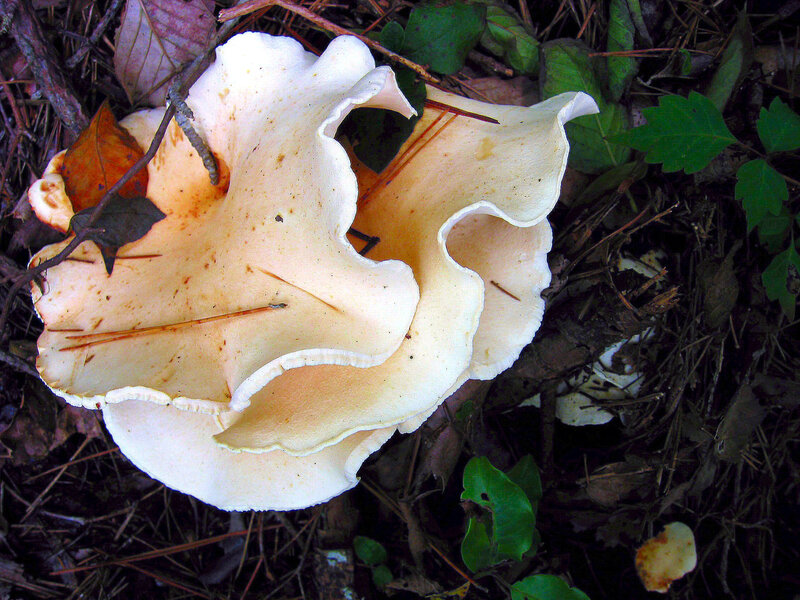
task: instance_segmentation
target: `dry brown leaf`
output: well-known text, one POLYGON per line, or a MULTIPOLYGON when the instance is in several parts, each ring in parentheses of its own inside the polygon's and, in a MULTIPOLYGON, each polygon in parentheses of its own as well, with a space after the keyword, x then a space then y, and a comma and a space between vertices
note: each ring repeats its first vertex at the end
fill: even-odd
POLYGON ((738 241, 722 261, 714 259, 708 259, 702 262, 698 268, 699 281, 703 296, 704 313, 707 324, 714 329, 727 323, 728 318, 736 304, 739 292, 739 285, 734 272, 733 263, 734 255, 741 245, 738 241))
POLYGON ((625 460, 627 461, 607 464, 594 471, 588 480, 586 490, 589 497, 598 504, 609 507, 615 506, 623 499, 627 497, 640 487, 652 485, 653 469, 637 461, 625 460))
POLYGON ((465 87, 466 95, 475 99, 505 105, 530 106, 540 101, 537 87, 529 77, 520 76, 512 79, 503 79, 499 77, 488 77, 471 79, 467 82, 469 87, 465 87))
POLYGON ((116 35, 114 61, 116 74, 132 103, 159 106, 165 103, 168 82, 185 62, 190 61, 203 52, 216 30, 213 0, 127 0, 116 35))
POLYGON ((766 416, 766 410, 761 406, 750 385, 744 384, 737 391, 716 432, 714 450, 718 458, 730 462, 738 462, 742 456, 742 451, 746 448, 755 429, 759 426, 766 416))
MULTIPOLYGON (((135 139, 118 124, 106 101, 100 108, 88 126, 66 153, 61 170, 67 194, 72 202, 74 213, 96 205, 110 186, 117 182, 144 154, 135 139)), ((126 198, 145 196, 148 183, 148 175, 146 170, 142 169, 120 189, 119 195, 126 198)))

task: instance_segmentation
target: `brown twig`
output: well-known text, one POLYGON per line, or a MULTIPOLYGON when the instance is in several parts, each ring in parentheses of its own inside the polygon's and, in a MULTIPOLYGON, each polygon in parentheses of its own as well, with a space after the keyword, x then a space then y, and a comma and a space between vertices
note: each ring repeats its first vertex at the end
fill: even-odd
POLYGON ((246 15, 260 9, 272 6, 278 6, 302 17, 320 27, 337 35, 346 35, 355 37, 372 49, 386 56, 390 59, 407 67, 420 75, 423 79, 433 82, 440 81, 432 75, 422 66, 402 56, 387 49, 377 42, 365 36, 354 33, 289 0, 250 0, 235 7, 220 11, 218 21, 223 22, 246 15))

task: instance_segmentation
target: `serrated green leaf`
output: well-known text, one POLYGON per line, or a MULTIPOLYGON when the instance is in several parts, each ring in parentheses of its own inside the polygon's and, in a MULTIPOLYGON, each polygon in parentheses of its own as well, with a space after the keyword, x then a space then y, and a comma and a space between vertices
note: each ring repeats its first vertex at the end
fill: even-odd
POLYGON ((659 102, 659 106, 647 108, 642 111, 648 123, 610 139, 613 143, 626 145, 646 153, 645 160, 649 163, 662 163, 664 172, 674 172, 682 169, 688 174, 694 173, 704 168, 725 148, 737 140, 725 124, 720 111, 704 96, 696 92, 691 92, 688 98, 674 95, 662 96, 659 102))
POLYGON ((589 600, 589 597, 583 592, 577 588, 570 587, 564 580, 559 577, 552 575, 540 574, 528 577, 515 583, 511 587, 511 596, 512 600, 589 600))
POLYGON ((767 214, 759 224, 757 229, 759 240, 767 249, 771 253, 776 253, 780 248, 784 246, 786 239, 791 229, 793 218, 785 204, 784 204, 779 215, 767 214))
POLYGON ((539 43, 525 25, 513 14, 498 3, 486 2, 487 9, 486 18, 487 25, 480 41, 483 46, 497 56, 504 57, 510 66, 519 73, 533 75, 538 72, 539 64, 539 43))
POLYGON ((542 58, 543 71, 540 75, 541 96, 545 99, 567 91, 584 91, 594 98, 600 110, 599 114, 589 115, 574 119, 565 126, 570 143, 569 163, 573 168, 588 173, 597 173, 626 162, 631 154, 624 146, 609 143, 606 138, 621 133, 627 125, 626 113, 620 105, 608 101, 597 73, 597 64, 590 56, 587 46, 573 40, 556 40, 542 45, 540 51, 542 58))
POLYGON ((463 477, 464 490, 461 496, 462 500, 470 500, 492 511, 491 543, 501 558, 512 558, 518 561, 531 546, 535 522, 532 506, 525 492, 505 474, 493 466, 486 457, 473 457, 465 467, 463 477))
POLYGON ((512 469, 507 472, 507 477, 524 491, 530 502, 534 512, 534 518, 537 509, 538 503, 541 500, 543 493, 539 470, 532 456, 530 455, 524 455, 512 469))
MULTIPOLYGON (((628 51, 634 49, 634 38, 635 26, 626 0, 611 0, 609 7, 609 20, 607 46, 608 52, 628 51)), ((608 83, 611 99, 615 101, 619 100, 627 89, 638 70, 638 63, 635 58, 624 56, 609 56, 607 60, 608 70, 608 83)))
POLYGON ((742 80, 752 64, 754 51, 752 33, 746 11, 741 11, 728 44, 724 51, 718 68, 704 93, 719 110, 723 111, 732 93, 742 80))
POLYGON ((381 564, 372 569, 372 579, 377 588, 382 588, 389 584, 393 580, 393 576, 389 568, 385 565, 381 564))
POLYGON ((789 108, 785 103, 778 98, 774 98, 768 109, 762 108, 756 125, 759 136, 767 152, 792 151, 800 148, 800 116, 789 108))
MULTIPOLYGON (((155 223, 167 217, 152 201, 145 197, 122 198, 116 194, 106 206, 98 219, 91 227, 93 231, 86 237, 96 243, 100 250, 108 275, 112 273, 117 250, 124 245, 144 237, 155 223)), ((74 214, 70 222, 70 226, 72 230, 78 233, 86 227, 95 207, 91 207, 74 214)))
POLYGON ((467 568, 474 573, 487 569, 500 560, 496 557, 496 549, 492 547, 487 530, 486 525, 476 518, 470 518, 468 524, 466 533, 461 545, 461 550, 462 560, 467 568))
POLYGON ((786 251, 776 255, 762 274, 762 282, 765 288, 769 300, 778 300, 784 312, 790 320, 794 320, 798 293, 800 289, 800 256, 791 243, 786 251))
POLYGON ((396 155, 400 148, 412 133, 415 125, 423 113, 426 96, 426 89, 424 84, 416 78, 416 74, 408 69, 401 67, 395 69, 398 86, 419 115, 408 119, 394 111, 372 108, 360 108, 351 112, 339 128, 339 132, 348 137, 357 158, 372 170, 378 173, 384 170, 396 155))
POLYGON ((446 5, 431 2, 419 5, 411 11, 404 35, 403 55, 420 64, 429 66, 431 70, 444 74, 453 74, 462 68, 467 54, 478 43, 486 24, 486 11, 485 6, 457 1, 446 5))
POLYGON ((781 211, 783 204, 788 198, 788 190, 785 181, 778 172, 770 166, 762 159, 755 159, 744 164, 737 170, 737 183, 735 189, 735 198, 741 200, 746 214, 748 226, 748 232, 761 223, 766 215, 770 213, 777 216, 781 211))
POLYGON ((398 22, 393 21, 386 24, 386 26, 381 30, 379 38, 380 44, 389 50, 397 53, 401 53, 403 49, 405 37, 404 29, 398 22))
POLYGON ((387 558, 387 553, 382 544, 368 537, 362 536, 356 536, 353 541, 354 549, 357 557, 366 564, 372 566, 376 566, 385 562, 387 558))

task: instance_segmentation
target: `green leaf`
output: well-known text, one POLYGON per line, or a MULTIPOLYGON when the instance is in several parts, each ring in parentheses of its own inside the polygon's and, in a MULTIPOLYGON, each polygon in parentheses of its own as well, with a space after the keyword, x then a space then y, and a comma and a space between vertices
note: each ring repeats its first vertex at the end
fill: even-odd
POLYGON ((642 40, 650 46, 654 45, 645 24, 639 0, 627 0, 628 8, 637 32, 642 40))
POLYGON ((570 587, 564 580, 559 577, 552 575, 539 574, 528 577, 515 583, 511 587, 511 596, 512 600, 589 600, 589 597, 583 592, 577 588, 570 587))
POLYGON ((692 59, 691 54, 688 50, 684 49, 680 49, 681 62, 680 71, 680 77, 689 77, 691 73, 692 69, 692 59))
POLYGON ((785 103, 778 98, 774 98, 768 109, 762 108, 756 125, 759 136, 767 152, 792 151, 800 148, 800 116, 789 108, 785 103))
POLYGON ((696 92, 691 92, 688 98, 672 95, 660 97, 659 106, 644 109, 643 113, 648 123, 611 138, 612 142, 629 146, 646 153, 645 160, 649 163, 663 163, 664 172, 674 172, 682 169, 688 174, 704 169, 724 148, 737 141, 725 124, 720 112, 707 98, 696 92))
POLYGON ((744 164, 737 170, 737 183, 735 189, 735 197, 741 200, 746 214, 748 226, 748 232, 761 223, 767 214, 779 215, 784 202, 788 199, 788 189, 785 181, 777 171, 770 166, 762 159, 755 159, 744 164))
MULTIPOLYGON (((108 275, 112 273, 117 250, 124 245, 137 240, 146 235, 155 223, 167 217, 152 201, 145 197, 122 198, 116 194, 106 206, 98 219, 91 227, 93 231, 88 234, 88 239, 95 242, 101 251, 108 275)), ((71 229, 78 233, 86 227, 95 207, 90 207, 75 214, 72 218, 70 224, 71 229)))
MULTIPOLYGON (((611 0, 609 7, 609 20, 607 46, 609 52, 625 51, 634 50, 634 40, 635 26, 626 0, 611 0)), ((638 69, 638 63, 635 58, 624 56, 608 56, 607 60, 608 70, 608 83, 612 100, 618 101, 629 86, 638 69)))
POLYGON ((767 214, 759 224, 757 228, 759 240, 767 249, 771 253, 776 253, 783 246, 792 226, 793 218, 785 204, 784 204, 779 215, 767 214))
POLYGON ((467 54, 476 45, 484 30, 486 23, 486 6, 458 1, 447 5, 431 2, 419 5, 412 10, 405 30, 403 52, 406 57, 420 64, 429 66, 431 70, 444 74, 453 74, 462 68, 467 54))
POLYGON ((404 45, 405 35, 402 25, 395 21, 391 21, 380 32, 379 40, 380 44, 389 50, 397 53, 401 53, 404 45))
POLYGON ((496 555, 496 548, 493 548, 485 524, 476 518, 470 518, 468 524, 466 533, 461 545, 462 562, 474 573, 484 570, 501 560, 496 555))
POLYGON ((718 68, 704 93, 719 110, 723 111, 730 97, 747 73, 753 60, 753 37, 746 11, 741 11, 739 15, 728 44, 723 54, 718 68))
POLYGON ((374 583, 378 588, 382 588, 389 584, 393 580, 393 576, 389 568, 385 565, 381 564, 372 569, 372 578, 374 583))
POLYGON ((779 301, 783 311, 790 320, 794 320, 798 294, 800 290, 800 256, 791 243, 787 250, 775 256, 771 262, 762 274, 762 281, 769 299, 779 301))
POLYGON ((535 522, 532 506, 525 492, 505 474, 493 466, 486 457, 473 457, 465 467, 463 477, 464 490, 461 496, 462 500, 470 500, 492 511, 492 521, 491 544, 496 548, 500 558, 512 558, 518 561, 531 546, 535 522))
POLYGON ((486 17, 487 25, 480 41, 482 45, 495 55, 505 58, 510 66, 519 73, 524 74, 534 75, 538 72, 539 64, 539 43, 533 35, 521 21, 501 4, 490 2, 485 2, 487 9, 486 17))
POLYGON ((385 169, 411 134, 424 109, 426 94, 425 86, 410 69, 402 68, 395 68, 398 85, 419 115, 408 119, 394 111, 371 108, 360 108, 351 112, 339 128, 339 132, 348 137, 357 158, 372 170, 379 173, 385 169))
POLYGON ((541 499, 543 494, 541 481, 539 471, 532 456, 525 454, 507 474, 508 478, 517 485, 524 491, 532 506, 535 515, 538 503, 541 499))
POLYGON ((364 536, 356 536, 353 541, 354 550, 358 558, 368 565, 375 566, 383 564, 387 558, 387 553, 384 547, 377 541, 364 536))
POLYGON ((598 63, 590 57, 588 48, 579 42, 572 40, 558 40, 541 45, 540 49, 544 68, 540 76, 541 96, 545 99, 569 91, 583 91, 594 98, 600 110, 599 114, 584 116, 573 120, 565 126, 570 143, 569 163, 574 168, 587 173, 597 173, 626 162, 631 154, 624 146, 609 143, 606 138, 621 133, 627 127, 627 118, 624 110, 619 104, 608 101, 597 73, 598 63))

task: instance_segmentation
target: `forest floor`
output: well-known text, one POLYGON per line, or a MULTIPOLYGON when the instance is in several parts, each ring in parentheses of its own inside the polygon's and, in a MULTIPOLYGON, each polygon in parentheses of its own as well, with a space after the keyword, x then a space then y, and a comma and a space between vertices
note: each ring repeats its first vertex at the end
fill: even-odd
MULTIPOLYGON (((456 598, 511 598, 514 583, 536 574, 555 574, 594 600, 648 598, 635 569, 636 549, 670 522, 684 522, 696 537, 697 566, 669 590, 670 598, 800 598, 800 322, 795 315, 800 259, 794 261, 798 228, 800 151, 766 141, 758 121, 777 99, 790 109, 782 121, 790 131, 800 107, 800 2, 762 0, 749 3, 744 15, 736 2, 551 0, 491 6, 482 16, 483 35, 451 74, 436 73, 439 85, 455 93, 501 104, 529 105, 572 81, 602 96, 607 137, 644 123, 661 98, 699 92, 712 100, 737 142, 711 153, 710 164, 670 169, 620 144, 604 150, 583 136, 584 152, 572 155, 558 206, 550 216, 555 241, 549 260, 553 274, 542 328, 514 366, 490 382, 470 382, 445 403, 428 423, 409 436, 396 435, 363 465, 358 486, 325 504, 291 512, 226 513, 164 486, 136 469, 118 450, 97 412, 69 407, 43 384, 35 371, 36 339, 43 330, 25 286, 10 299, 33 253, 64 236, 38 222, 26 203, 26 191, 56 152, 69 146, 106 99, 119 118, 136 108, 114 71, 115 37, 124 5, 120 0, 0 0, 0 52, 0 290, 10 309, 0 351, 0 598, 198 598, 219 599, 456 598), (472 457, 483 456, 503 472, 530 454, 538 466, 543 494, 534 505, 539 542, 519 560, 499 560, 473 574, 463 562, 461 548, 469 518, 489 514, 462 497, 464 467, 472 457), (565 395, 594 398, 606 423, 567 425, 565 395), (748 206, 741 169, 748 161, 780 175, 748 206), (567 75, 551 66, 566 55, 572 63, 567 75), (26 60, 25 38, 34 49, 26 60)), ((325 48, 328 22, 352 32, 383 30, 390 21, 405 27, 417 1, 318 1, 303 5, 326 24, 266 3, 240 19, 234 28, 292 36, 317 52, 325 48)), ((141 0, 143 6, 178 6, 175 1, 141 0)), ((453 44, 462 42, 460 24, 453 25, 453 44)))

